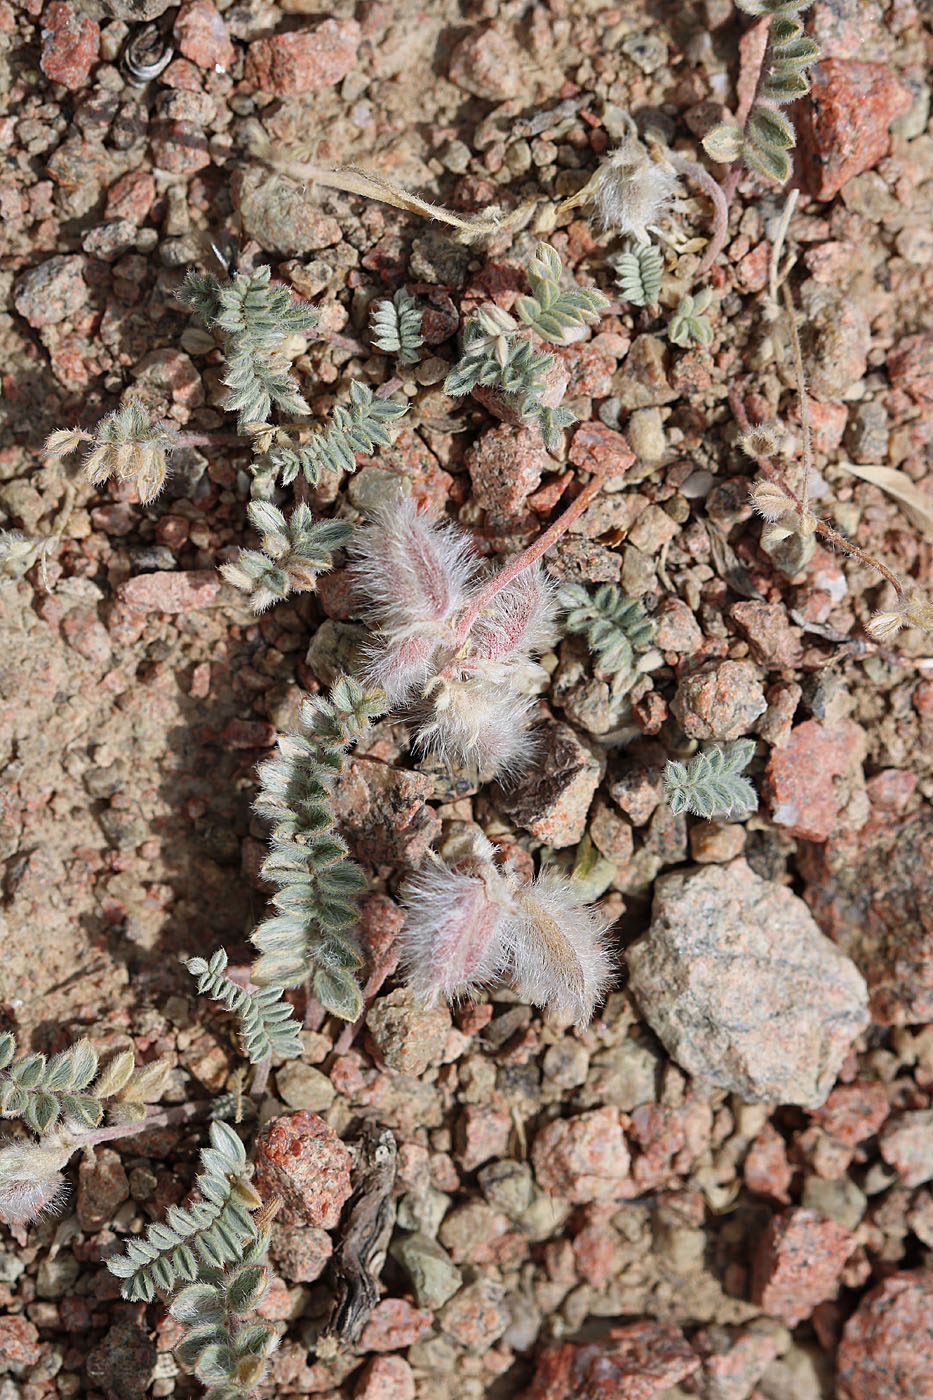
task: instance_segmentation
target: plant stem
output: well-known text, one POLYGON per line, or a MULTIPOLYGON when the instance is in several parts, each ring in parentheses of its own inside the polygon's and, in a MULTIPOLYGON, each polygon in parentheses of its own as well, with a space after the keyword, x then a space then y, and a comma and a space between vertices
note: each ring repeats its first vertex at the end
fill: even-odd
POLYGON ((809 510, 809 486, 812 469, 812 445, 809 410, 801 348, 793 301, 788 287, 785 283, 783 290, 785 308, 789 325, 797 385, 802 437, 802 444, 804 472, 800 496, 800 509, 806 514, 809 510))
MULTIPOLYGON (((893 586, 899 600, 906 601, 906 591, 898 578, 883 562, 868 554, 837 531, 826 521, 805 510, 801 499, 788 484, 780 471, 769 458, 755 455, 754 460, 765 476, 779 486, 801 519, 806 513, 814 523, 815 532, 840 551, 879 573, 893 586)), ((743 433, 750 431, 750 423, 737 391, 732 391, 728 397, 735 419, 743 433)))
POLYGON ((210 1101, 202 1100, 179 1105, 168 1109, 157 1110, 141 1120, 127 1124, 111 1124, 75 1138, 75 1148, 82 1148, 94 1147, 101 1143, 133 1136, 143 1132, 154 1130, 189 1121, 205 1115, 210 1111, 211 1105, 210 1101))
POLYGON ((542 556, 567 530, 584 511, 602 487, 604 481, 611 471, 594 475, 572 503, 538 539, 487 580, 458 624, 456 639, 458 645, 465 641, 476 619, 493 597, 542 556))
POLYGON ((238 445, 248 448, 248 440, 238 433, 228 432, 216 432, 214 433, 198 433, 179 435, 175 440, 173 446, 180 448, 222 445, 238 445))
POLYGON ((271 1063, 271 1053, 257 1064, 250 1087, 250 1096, 260 1100, 265 1091, 269 1078, 271 1063))
POLYGON ((722 187, 718 183, 704 167, 677 154, 671 154, 669 158, 675 170, 698 183, 712 200, 714 214, 712 235, 704 257, 697 272, 698 279, 705 276, 713 265, 723 246, 727 235, 729 206, 722 187))

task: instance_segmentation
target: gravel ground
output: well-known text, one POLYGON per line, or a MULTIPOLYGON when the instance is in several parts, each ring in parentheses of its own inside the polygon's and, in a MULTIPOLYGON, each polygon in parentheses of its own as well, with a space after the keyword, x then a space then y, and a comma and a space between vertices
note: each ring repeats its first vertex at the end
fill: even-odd
MULTIPOLYGON (((401 878, 430 849, 476 822, 526 873, 548 858, 576 870, 613 916, 618 976, 587 1029, 544 1017, 503 988, 461 1008, 421 1010, 391 971, 353 1042, 302 994, 304 1056, 274 1067, 256 1128, 256 1185, 285 1198, 270 1248, 277 1279, 259 1311, 283 1330, 266 1393, 360 1400, 915 1400, 933 1394, 933 862, 933 661, 918 629, 876 646, 863 627, 894 595, 873 571, 807 537, 769 543, 747 500, 755 467, 737 448, 736 403, 754 423, 778 415, 799 434, 792 359, 764 300, 781 193, 743 176, 712 276, 711 345, 681 349, 665 337, 672 310, 694 283, 701 252, 682 252, 654 309, 623 302, 602 239, 576 209, 548 237, 577 280, 614 298, 607 316, 558 356, 577 420, 560 451, 441 389, 464 317, 483 300, 511 307, 537 240, 528 227, 468 248, 418 216, 278 176, 249 153, 257 122, 278 149, 305 145, 318 165, 361 164, 463 212, 574 193, 624 134, 629 111, 687 158, 705 161, 698 139, 743 97, 757 34, 727 1, 609 8, 599 0, 338 3, 325 14, 298 0, 184 0, 0 0, 0 525, 60 539, 45 563, 0 590, 0 1028, 49 1053, 83 1035, 173 1063, 165 1104, 202 1101, 235 1088, 242 1065, 229 1016, 196 995, 180 958, 225 947, 239 963, 269 895, 258 876, 267 829, 251 812, 256 763, 295 720, 301 695, 330 685, 363 636, 341 559, 319 588, 256 618, 215 570, 247 539, 248 449, 233 442, 178 452, 163 494, 142 506, 131 483, 96 486, 42 449, 52 429, 94 423, 127 393, 190 434, 229 433, 218 354, 183 348, 188 316, 173 296, 189 266, 211 268, 210 241, 273 273, 319 309, 322 337, 296 347, 294 369, 317 417, 345 398, 350 380, 387 384, 397 366, 369 340, 370 303, 406 285, 424 305, 425 357, 398 375, 410 410, 391 448, 304 495, 315 512, 355 520, 399 488, 470 527, 490 558, 530 542, 594 468, 616 471, 547 562, 560 580, 619 583, 655 620, 653 647, 632 691, 619 697, 576 635, 545 656, 541 763, 511 787, 478 787, 417 758, 403 724, 381 720, 353 756, 338 798, 341 830, 370 878, 361 924, 372 963, 392 968, 401 878), (390 1129, 397 1148, 394 1227, 376 1301, 353 1348, 317 1347, 336 1292, 335 1263, 373 1124, 390 1129), (761 810, 741 823, 673 816, 661 793, 664 760, 739 736, 752 739, 761 810), (135 86, 125 57, 150 19, 167 66, 135 86)), ((844 468, 886 465, 929 494, 933 381, 933 151, 928 74, 933 25, 914 0, 818 0, 807 20, 822 57, 796 116, 799 201, 788 233, 813 427, 818 511, 920 588, 930 586, 933 519, 844 468)), ((198 1394, 171 1354, 179 1327, 158 1305, 127 1304, 101 1261, 190 1190, 204 1124, 153 1131, 72 1162, 64 1213, 0 1239, 0 1400, 198 1394)), ((684 180, 666 233, 705 240, 710 207, 684 180)))

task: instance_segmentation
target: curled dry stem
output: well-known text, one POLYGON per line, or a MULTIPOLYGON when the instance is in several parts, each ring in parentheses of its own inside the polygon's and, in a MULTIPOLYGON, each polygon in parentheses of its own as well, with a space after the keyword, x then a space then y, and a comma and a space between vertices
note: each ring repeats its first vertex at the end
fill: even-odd
POLYGON ((276 171, 295 179, 386 203, 397 208, 445 223, 454 228, 469 242, 518 227, 533 211, 537 200, 525 201, 508 214, 502 212, 497 205, 473 215, 459 213, 434 204, 382 175, 352 166, 329 169, 302 158, 304 151, 296 148, 293 158, 279 150, 268 140, 256 139, 251 146, 252 154, 276 171))

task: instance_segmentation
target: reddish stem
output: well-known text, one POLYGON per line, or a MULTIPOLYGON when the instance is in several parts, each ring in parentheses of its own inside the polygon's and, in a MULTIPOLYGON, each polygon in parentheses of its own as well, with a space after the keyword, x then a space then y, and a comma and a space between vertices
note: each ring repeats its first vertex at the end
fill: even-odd
MULTIPOLYGON (((721 189, 722 200, 725 211, 725 217, 718 211, 713 241, 708 249, 700 270, 700 275, 709 270, 722 248, 728 228, 728 211, 735 194, 745 163, 741 155, 730 166, 721 189)), ((741 126, 744 136, 749 116, 761 99, 761 91, 770 65, 773 46, 769 16, 762 16, 758 27, 767 26, 767 36, 753 94, 747 106, 737 108, 736 123, 741 126)))
POLYGON ((466 639, 476 619, 493 597, 542 556, 568 529, 585 510, 601 488, 608 473, 595 474, 572 503, 538 539, 487 580, 458 624, 456 640, 459 645, 466 639))
POLYGON ((723 188, 704 167, 679 155, 673 154, 670 158, 675 169, 701 186, 711 199, 714 207, 713 232, 706 252, 697 273, 698 278, 702 277, 711 269, 723 246, 727 235, 729 206, 723 188))
POLYGON ((188 1102, 169 1109, 157 1110, 138 1122, 126 1124, 111 1124, 75 1138, 75 1147, 80 1148, 94 1147, 101 1143, 129 1137, 145 1132, 171 1126, 207 1115, 211 1107, 210 1101, 188 1102))
POLYGON ((240 434, 229 432, 218 432, 214 433, 198 433, 179 435, 173 445, 179 448, 222 445, 238 445, 244 448, 248 448, 248 441, 240 434))

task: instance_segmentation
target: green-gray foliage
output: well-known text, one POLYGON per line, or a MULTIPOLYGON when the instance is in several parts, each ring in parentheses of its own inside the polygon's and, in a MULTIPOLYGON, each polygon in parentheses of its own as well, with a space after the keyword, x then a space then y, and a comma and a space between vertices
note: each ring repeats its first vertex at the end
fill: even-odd
POLYGON ((131 1241, 123 1254, 107 1259, 107 1268, 122 1281, 121 1296, 131 1301, 151 1302, 157 1293, 169 1300, 169 1310, 186 1328, 175 1354, 204 1383, 211 1400, 247 1400, 262 1379, 267 1361, 279 1341, 274 1325, 244 1320, 266 1293, 270 1275, 262 1261, 269 1243, 269 1226, 264 1216, 254 1218, 264 1203, 246 1177, 246 1154, 237 1132, 217 1120, 210 1125, 211 1147, 202 1150, 196 1187, 201 1199, 187 1206, 169 1205, 164 1221, 151 1223, 144 1238, 131 1241))
POLYGON ((690 812, 704 818, 738 816, 745 816, 757 809, 758 799, 750 781, 741 775, 755 752, 754 740, 742 739, 729 744, 714 747, 695 756, 687 765, 674 761, 667 762, 662 776, 671 810, 675 813, 690 812))
POLYGON ((596 319, 610 305, 608 300, 601 291, 577 286, 561 291, 559 285, 562 267, 560 258, 554 249, 542 242, 537 248, 528 268, 528 275, 533 295, 516 297, 515 310, 521 319, 542 338, 557 344, 566 343, 568 331, 576 331, 589 320, 596 319))
POLYGON ((712 290, 704 288, 694 296, 687 294, 682 297, 668 325, 667 334, 670 341, 678 346, 698 345, 705 348, 713 341, 713 329, 705 314, 712 301, 712 290))
POLYGON ((651 243, 642 247, 626 250, 611 260, 616 273, 616 282, 625 300, 637 306, 656 305, 659 298, 664 268, 663 259, 660 250, 651 243))
POLYGON ((240 1039, 244 1053, 251 1063, 257 1064, 272 1054, 294 1059, 302 1054, 300 1027, 293 1017, 290 1005, 282 1000, 284 987, 269 986, 247 990, 226 976, 227 953, 219 949, 208 961, 200 957, 190 958, 185 966, 197 978, 198 992, 207 994, 238 1016, 240 1039))
POLYGON ((601 672, 624 679, 634 678, 636 668, 635 653, 648 649, 654 632, 654 624, 645 614, 640 601, 625 596, 616 585, 603 584, 592 593, 582 585, 573 583, 561 586, 559 598, 567 612, 563 624, 568 631, 584 635, 601 672))
POLYGON ((268 1291, 269 1271, 262 1261, 269 1243, 269 1227, 262 1228, 253 1239, 243 1243, 239 1256, 221 1269, 201 1268, 197 1281, 181 1289, 170 1302, 169 1311, 187 1330, 175 1348, 175 1356, 203 1382, 210 1400, 248 1400, 263 1379, 269 1357, 278 1345, 278 1332, 273 1324, 244 1320, 268 1291))
POLYGON ((261 788, 254 810, 274 823, 267 857, 261 869, 262 877, 277 889, 272 901, 277 913, 254 929, 250 939, 260 952, 250 976, 256 985, 292 988, 311 976, 314 994, 327 1011, 353 1021, 363 1008, 354 974, 362 960, 346 933, 358 920, 356 898, 366 885, 360 868, 347 858, 347 846, 334 830, 331 793, 343 770, 347 748, 365 734, 373 717, 385 710, 383 694, 367 691, 346 676, 335 683, 329 698, 307 697, 301 707, 302 732, 281 735, 277 755, 259 766, 261 788))
POLYGON ((240 550, 236 563, 222 564, 220 572, 228 582, 248 593, 253 611, 260 612, 294 592, 305 592, 314 590, 318 575, 332 568, 332 552, 347 543, 352 533, 351 525, 338 520, 314 521, 309 508, 303 503, 297 504, 288 518, 268 501, 252 501, 247 508, 252 526, 262 537, 262 550, 240 550))
POLYGON ((380 349, 397 355, 399 364, 406 366, 416 364, 420 358, 420 348, 425 343, 421 333, 422 311, 415 300, 404 288, 399 288, 391 299, 382 300, 377 303, 372 316, 372 332, 374 344, 380 349))
POLYGON ((249 273, 238 273, 223 282, 212 275, 190 271, 176 298, 189 307, 197 324, 221 336, 226 370, 223 381, 230 390, 226 407, 238 412, 241 431, 246 423, 267 421, 273 404, 291 417, 304 416, 310 409, 280 353, 283 343, 293 334, 306 334, 316 326, 317 312, 310 306, 295 301, 287 286, 270 284, 271 269, 264 265, 249 273))
POLYGON ((37 1052, 15 1059, 16 1039, 12 1033, 0 1034, 0 1118, 20 1118, 34 1132, 42 1136, 61 1124, 71 1131, 83 1131, 100 1125, 106 1109, 115 1123, 131 1123, 145 1116, 144 1100, 160 1090, 169 1066, 162 1061, 137 1069, 132 1049, 116 1053, 101 1072, 98 1053, 89 1040, 83 1039, 51 1058, 37 1052))
POLYGON ((480 385, 495 389, 513 398, 518 412, 522 418, 536 423, 549 450, 558 450, 561 442, 560 430, 576 421, 573 413, 561 406, 548 407, 540 401, 548 388, 546 376, 555 362, 552 355, 535 351, 530 339, 513 337, 506 323, 512 319, 503 313, 495 315, 483 307, 468 324, 464 333, 463 355, 444 380, 444 392, 455 397, 465 395, 480 385))
POLYGON ((255 470, 261 475, 278 476, 284 486, 291 484, 300 472, 311 486, 318 485, 322 470, 354 472, 356 468, 355 452, 371 456, 377 447, 390 445, 389 427, 406 412, 406 406, 377 398, 367 386, 355 379, 349 386, 349 404, 336 404, 332 411, 330 424, 325 429, 315 430, 304 443, 281 429, 275 433, 273 443, 255 463, 255 470))
POLYGON ((819 45, 803 33, 803 24, 797 16, 809 7, 813 0, 736 0, 737 7, 749 15, 771 17, 761 76, 754 102, 743 129, 727 124, 714 127, 703 140, 704 147, 714 160, 730 162, 739 158, 762 175, 781 184, 789 178, 791 167, 788 151, 796 145, 795 128, 777 109, 806 95, 811 90, 807 70, 819 56, 819 45))
POLYGON ((107 1268, 122 1281, 121 1296, 131 1301, 151 1301, 158 1291, 169 1293, 182 1284, 197 1280, 203 1267, 222 1268, 241 1259, 243 1243, 255 1239, 257 1232, 252 1215, 263 1203, 245 1177, 246 1154, 238 1134, 228 1125, 216 1120, 210 1126, 211 1147, 201 1151, 201 1172, 195 1184, 202 1199, 186 1207, 170 1205, 164 1221, 149 1225, 145 1238, 131 1241, 123 1254, 107 1259, 107 1268))

